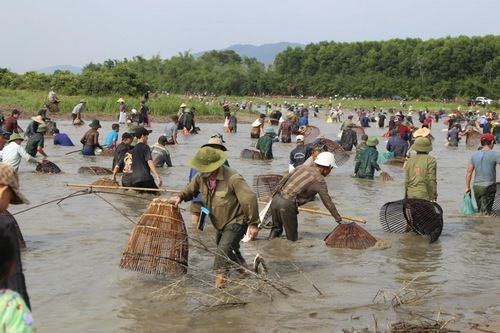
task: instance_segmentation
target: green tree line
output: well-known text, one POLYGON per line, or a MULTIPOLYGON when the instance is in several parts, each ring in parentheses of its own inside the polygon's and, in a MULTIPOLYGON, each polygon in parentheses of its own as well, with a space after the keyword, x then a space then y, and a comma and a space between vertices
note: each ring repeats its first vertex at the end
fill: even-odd
POLYGON ((276 56, 275 63, 267 68, 254 58, 243 57, 230 50, 206 52, 197 59, 187 51, 165 60, 158 56, 147 59, 141 56, 120 60, 107 60, 100 64, 88 63, 78 75, 65 71, 57 71, 50 75, 33 72, 17 74, 0 67, 0 88, 48 91, 51 86, 64 95, 106 95, 115 94, 136 96, 148 91, 167 91, 171 93, 205 93, 223 95, 279 95, 350 96, 376 98, 399 96, 407 98, 444 98, 486 96, 496 99, 500 98, 500 36, 488 35, 480 37, 460 36, 426 40, 416 39, 399 39, 345 43, 333 42, 312 43, 303 48, 289 48, 276 56))

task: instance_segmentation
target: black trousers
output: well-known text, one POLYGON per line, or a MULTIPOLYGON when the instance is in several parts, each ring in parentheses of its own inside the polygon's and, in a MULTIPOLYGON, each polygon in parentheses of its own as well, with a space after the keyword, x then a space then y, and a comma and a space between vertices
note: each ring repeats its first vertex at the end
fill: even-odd
POLYGON ((240 242, 246 233, 248 225, 244 224, 232 223, 225 225, 223 229, 218 231, 216 235, 217 253, 214 260, 214 272, 219 273, 227 272, 232 268, 245 264, 245 260, 240 251, 240 242))
POLYGON ((284 198, 281 194, 277 193, 273 198, 270 206, 273 224, 269 238, 271 239, 273 238, 280 237, 282 234, 284 229, 288 240, 295 241, 298 239, 298 218, 297 220, 298 210, 295 201, 284 198))

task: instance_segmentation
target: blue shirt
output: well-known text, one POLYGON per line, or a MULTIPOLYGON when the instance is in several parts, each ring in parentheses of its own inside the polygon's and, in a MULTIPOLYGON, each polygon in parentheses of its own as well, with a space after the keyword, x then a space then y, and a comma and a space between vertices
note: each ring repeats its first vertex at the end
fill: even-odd
POLYGON ((298 124, 299 128, 300 126, 304 126, 308 125, 308 118, 307 116, 303 116, 299 118, 298 124))
POLYGON ((53 144, 55 145, 68 146, 74 146, 73 142, 71 140, 66 133, 59 133, 57 134, 56 134, 53 140, 53 144))
POLYGON ((488 150, 484 151, 478 151, 473 154, 470 161, 473 165, 475 169, 474 185, 484 186, 488 186, 492 184, 496 183, 496 169, 497 163, 500 163, 500 153, 492 150, 488 150))
POLYGON ((116 142, 118 139, 118 132, 117 132, 113 130, 113 131, 108 132, 108 133, 106 136, 104 145, 107 146, 112 146, 114 141, 116 142))

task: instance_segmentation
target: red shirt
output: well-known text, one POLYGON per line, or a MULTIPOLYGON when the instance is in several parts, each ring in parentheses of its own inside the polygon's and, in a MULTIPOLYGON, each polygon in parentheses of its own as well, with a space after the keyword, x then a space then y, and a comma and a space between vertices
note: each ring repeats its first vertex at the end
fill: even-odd
POLYGON ((18 131, 17 118, 13 116, 8 116, 10 117, 6 118, 3 124, 4 129, 8 132, 13 133, 18 133, 18 131))

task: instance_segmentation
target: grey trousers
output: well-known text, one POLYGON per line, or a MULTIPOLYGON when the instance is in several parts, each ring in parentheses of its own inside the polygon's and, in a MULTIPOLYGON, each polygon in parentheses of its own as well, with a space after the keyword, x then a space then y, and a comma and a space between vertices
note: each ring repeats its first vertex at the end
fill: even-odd
POLYGON ((288 240, 295 241, 298 239, 298 222, 297 218, 298 212, 296 204, 294 201, 284 198, 281 194, 277 193, 273 198, 270 206, 273 224, 269 237, 270 239, 278 237, 282 235, 284 229, 288 240))
POLYGON ((237 265, 241 265, 245 264, 245 260, 242 256, 240 250, 240 242, 246 233, 248 225, 244 224, 232 223, 225 225, 223 229, 218 231, 216 235, 217 253, 214 260, 214 264, 213 268, 216 273, 222 273, 227 272, 231 269, 237 267, 237 265))

